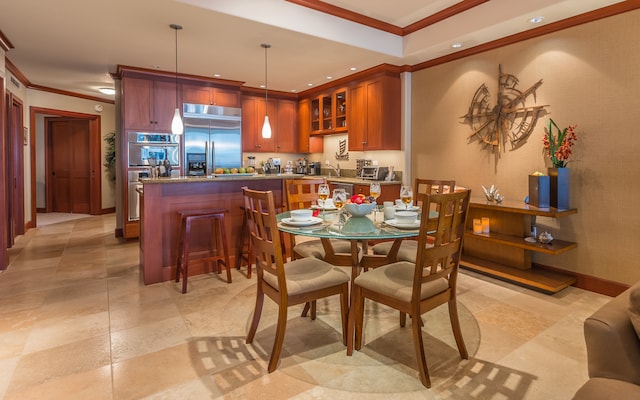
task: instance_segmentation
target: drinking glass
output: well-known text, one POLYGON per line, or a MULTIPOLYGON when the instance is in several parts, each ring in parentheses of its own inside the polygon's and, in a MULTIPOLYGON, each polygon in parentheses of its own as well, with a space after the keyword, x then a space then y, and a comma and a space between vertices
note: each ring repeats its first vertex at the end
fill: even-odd
POLYGON ((408 209, 409 205, 413 200, 413 194, 411 186, 402 186, 400 193, 400 197, 402 202, 406 205, 404 207, 408 209))
MULTIPOLYGON (((370 185, 370 196, 373 197, 373 198, 375 202, 380 195, 381 191, 380 183, 376 182, 371 182, 370 185)), ((375 206, 373 210, 374 216, 374 221, 376 220, 377 216, 377 205, 375 206)))
POLYGON ((333 201, 335 206, 338 210, 338 225, 341 225, 341 221, 340 216, 342 212, 342 208, 344 204, 346 201, 347 197, 345 189, 335 189, 333 192, 333 201))
POLYGON ((326 201, 329 197, 330 193, 330 189, 328 184, 320 184, 318 187, 318 197, 322 202, 322 208, 323 214, 324 216, 325 209, 325 205, 326 201))

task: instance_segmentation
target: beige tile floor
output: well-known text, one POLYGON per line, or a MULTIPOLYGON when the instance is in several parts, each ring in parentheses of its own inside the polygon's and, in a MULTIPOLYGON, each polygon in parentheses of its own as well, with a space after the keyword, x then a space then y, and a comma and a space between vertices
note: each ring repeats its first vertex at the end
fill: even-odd
POLYGON ((425 316, 424 338, 433 387, 426 390, 418 381, 410 329, 398 327, 397 313, 382 306, 367 303, 364 347, 348 358, 340 341, 338 306, 334 300, 319 302, 317 321, 299 318, 299 309, 290 311, 285 347, 278 370, 270 375, 265 371, 274 331, 275 307, 267 300, 255 344, 245 346, 244 339, 252 312, 255 281, 234 270, 232 285, 213 275, 190 278, 188 294, 182 295, 173 281, 144 287, 138 265, 138 243, 114 239, 115 216, 105 215, 47 224, 20 236, 10 251, 11 265, 0 277, 0 398, 9 399, 436 399, 568 399, 587 378, 582 322, 609 298, 571 287, 552 297, 463 271, 459 280, 459 302, 463 333, 470 355, 469 360, 459 360, 444 307, 425 316))

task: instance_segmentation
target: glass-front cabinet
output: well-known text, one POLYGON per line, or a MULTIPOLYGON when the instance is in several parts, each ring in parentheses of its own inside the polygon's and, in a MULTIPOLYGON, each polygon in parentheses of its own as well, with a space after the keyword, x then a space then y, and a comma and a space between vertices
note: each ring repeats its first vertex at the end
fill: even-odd
POLYGON ((339 89, 329 93, 323 94, 311 100, 311 134, 329 134, 342 132, 346 132, 347 128, 347 89, 339 89))

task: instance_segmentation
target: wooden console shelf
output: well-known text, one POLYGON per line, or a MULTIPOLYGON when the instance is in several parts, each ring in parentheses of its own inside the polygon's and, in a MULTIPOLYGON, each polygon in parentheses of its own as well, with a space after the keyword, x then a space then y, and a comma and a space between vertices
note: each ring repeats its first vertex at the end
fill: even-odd
POLYGON ((548 293, 555 293, 574 283, 576 278, 532 267, 531 256, 533 252, 555 255, 563 253, 577 247, 577 243, 556 239, 549 244, 531 243, 524 240, 529 234, 537 216, 555 218, 563 217, 578 213, 576 209, 558 210, 554 208, 539 208, 518 202, 489 203, 483 198, 473 198, 470 203, 461 266, 485 274, 548 293), (472 230, 473 218, 490 217, 490 234, 474 234, 472 230))

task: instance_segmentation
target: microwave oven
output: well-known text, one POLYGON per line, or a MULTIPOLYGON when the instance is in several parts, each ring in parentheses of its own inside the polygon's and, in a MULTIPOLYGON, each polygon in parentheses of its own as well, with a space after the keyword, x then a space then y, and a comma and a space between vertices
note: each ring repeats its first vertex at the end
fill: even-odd
POLYGON ((180 151, 179 138, 175 135, 163 133, 135 132, 128 132, 128 163, 129 167, 145 167, 163 164, 167 159, 172 167, 179 167, 180 163, 180 151))

